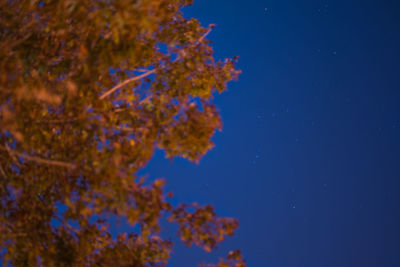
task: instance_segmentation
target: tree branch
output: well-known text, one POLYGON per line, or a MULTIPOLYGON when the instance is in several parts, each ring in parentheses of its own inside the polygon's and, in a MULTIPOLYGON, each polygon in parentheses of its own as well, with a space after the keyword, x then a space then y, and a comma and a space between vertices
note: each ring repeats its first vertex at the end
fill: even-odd
POLYGON ((34 156, 30 156, 20 152, 18 152, 7 147, 0 146, 0 149, 3 150, 7 151, 10 154, 15 156, 16 155, 26 160, 31 161, 42 164, 55 166, 68 168, 70 169, 74 169, 76 166, 74 164, 61 161, 53 160, 46 159, 34 156))
POLYGON ((117 85, 100 96, 99 99, 101 100, 105 98, 114 92, 118 89, 129 83, 134 81, 139 80, 152 74, 155 73, 156 69, 154 69, 149 71, 148 71, 142 74, 131 78, 126 80, 123 82, 117 85))
MULTIPOLYGON (((78 117, 76 118, 58 119, 43 120, 39 120, 35 121, 36 123, 41 124, 63 124, 75 122, 84 119, 80 117, 78 117)), ((28 121, 27 119, 26 121, 28 121)))
POLYGON ((6 143, 5 150, 9 155, 15 163, 17 166, 21 166, 20 165, 17 158, 15 156, 12 152, 12 151, 6 143))

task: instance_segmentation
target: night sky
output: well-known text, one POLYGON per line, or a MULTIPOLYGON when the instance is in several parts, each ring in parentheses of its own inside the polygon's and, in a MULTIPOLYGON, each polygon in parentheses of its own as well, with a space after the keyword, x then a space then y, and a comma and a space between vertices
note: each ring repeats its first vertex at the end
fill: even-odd
POLYGON ((237 82, 230 83, 228 91, 214 98, 222 116, 225 128, 214 137, 216 147, 205 156, 198 165, 177 158, 171 163, 159 151, 144 172, 153 177, 165 177, 168 182, 167 189, 173 191, 175 202, 196 202, 214 205, 219 215, 239 218, 240 228, 235 235, 224 242, 216 253, 206 253, 198 248, 185 248, 178 241, 170 266, 179 267, 196 266, 198 262, 215 261, 231 249, 241 248, 250 267, 400 267, 400 51, 400 1, 308 0, 270 0, 197 0, 193 6, 184 9, 185 16, 198 18, 204 26, 214 22, 217 26, 209 36, 217 58, 240 56, 238 67, 243 71, 237 82))

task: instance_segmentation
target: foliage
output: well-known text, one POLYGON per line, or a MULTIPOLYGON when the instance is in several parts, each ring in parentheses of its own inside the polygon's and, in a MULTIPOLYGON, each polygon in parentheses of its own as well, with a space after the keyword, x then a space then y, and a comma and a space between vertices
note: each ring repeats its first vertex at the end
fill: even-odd
MULTIPOLYGON (((3 263, 17 266, 166 266, 172 249, 171 240, 160 237, 160 219, 165 218, 179 226, 178 234, 186 245, 198 245, 211 252, 228 235, 232 235, 238 224, 235 219, 217 217, 212 207, 183 204, 173 207, 169 200, 172 195, 164 192, 165 181, 161 179, 151 182, 138 177, 137 172, 147 164, 156 149, 163 149, 169 158, 180 156, 196 163, 213 145, 210 139, 221 126, 220 116, 211 101, 213 93, 225 91, 227 81, 237 78, 238 72, 234 67, 234 60, 214 61, 212 49, 205 38, 213 26, 204 29, 197 20, 183 17, 181 7, 191 4, 189 0, 0 0, 0 240, 3 263), (126 220, 132 228, 131 232, 111 236, 108 223, 111 216, 126 220)), ((216 266, 245 266, 240 253, 234 250, 216 266)))

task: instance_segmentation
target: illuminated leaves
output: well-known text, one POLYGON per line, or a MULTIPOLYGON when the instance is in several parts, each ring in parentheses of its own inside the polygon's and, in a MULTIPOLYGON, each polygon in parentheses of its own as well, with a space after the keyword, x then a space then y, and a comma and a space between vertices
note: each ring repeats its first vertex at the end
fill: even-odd
POLYGON ((198 161, 207 151, 213 147, 213 144, 210 140, 216 130, 221 129, 222 124, 214 106, 208 103, 203 104, 203 111, 199 110, 195 103, 191 103, 183 112, 181 116, 167 127, 165 132, 161 136, 161 140, 160 147, 166 150, 167 157, 171 157, 179 155, 192 161, 198 161))
POLYGON ((197 207, 197 204, 192 205, 182 204, 173 211, 172 216, 169 218, 170 222, 177 222, 179 225, 179 234, 182 240, 186 245, 191 246, 192 244, 203 247, 204 250, 208 252, 217 247, 217 244, 223 241, 227 235, 233 235, 234 231, 238 228, 238 222, 236 219, 228 218, 221 218, 217 217, 212 206, 208 205, 203 207, 197 207))
POLYGON ((245 267, 246 265, 245 261, 244 261, 240 251, 238 250, 234 250, 236 251, 230 251, 227 256, 227 259, 222 259, 221 257, 218 264, 203 264, 199 266, 203 267, 245 267))
MULTIPOLYGON (((179 234, 184 244, 201 246, 206 251, 212 250, 238 227, 237 220, 217 217, 211 206, 197 207, 185 204, 174 207, 167 201, 164 191, 165 180, 145 181, 136 174, 148 163, 156 149, 163 149, 168 157, 183 157, 196 163, 213 145, 211 138, 222 126, 218 112, 211 102, 213 93, 225 91, 227 82, 237 78, 239 73, 234 66, 234 60, 215 61, 212 49, 206 39, 212 28, 203 28, 197 20, 184 18, 179 9, 192 2, 188 0, 98 0, 48 0, 0 1, 0 246, 4 249, 1 256, 5 265, 26 266, 166 266, 172 249, 171 241, 161 238, 161 219, 167 217, 179 226, 179 234), (124 221, 131 227, 129 232, 113 236, 108 227, 112 216, 124 221)), ((241 259, 231 255, 217 266, 242 266, 241 259)))

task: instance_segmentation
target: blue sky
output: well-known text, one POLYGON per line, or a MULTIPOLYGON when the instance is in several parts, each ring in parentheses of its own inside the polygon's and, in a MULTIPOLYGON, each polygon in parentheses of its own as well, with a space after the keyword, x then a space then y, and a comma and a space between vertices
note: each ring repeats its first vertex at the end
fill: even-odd
POLYGON ((204 26, 213 23, 218 25, 208 37, 212 41, 217 58, 240 56, 239 67, 243 72, 238 82, 229 83, 229 90, 214 99, 223 117, 224 129, 214 137, 216 147, 197 165, 176 158, 172 164, 158 152, 145 171, 152 177, 166 177, 169 190, 174 191, 176 201, 207 203, 213 204, 220 215, 234 217, 240 219, 240 228, 234 237, 228 239, 216 253, 207 254, 196 248, 187 249, 178 243, 170 265, 177 267, 195 266, 198 262, 215 260, 219 255, 225 255, 229 249, 240 248, 251 267, 395 267, 400 266, 400 94, 399 90, 400 52, 400 5, 397 1, 309 0, 297 1, 281 0, 277 1, 197 0, 192 7, 184 8, 185 15, 200 19, 204 26))

